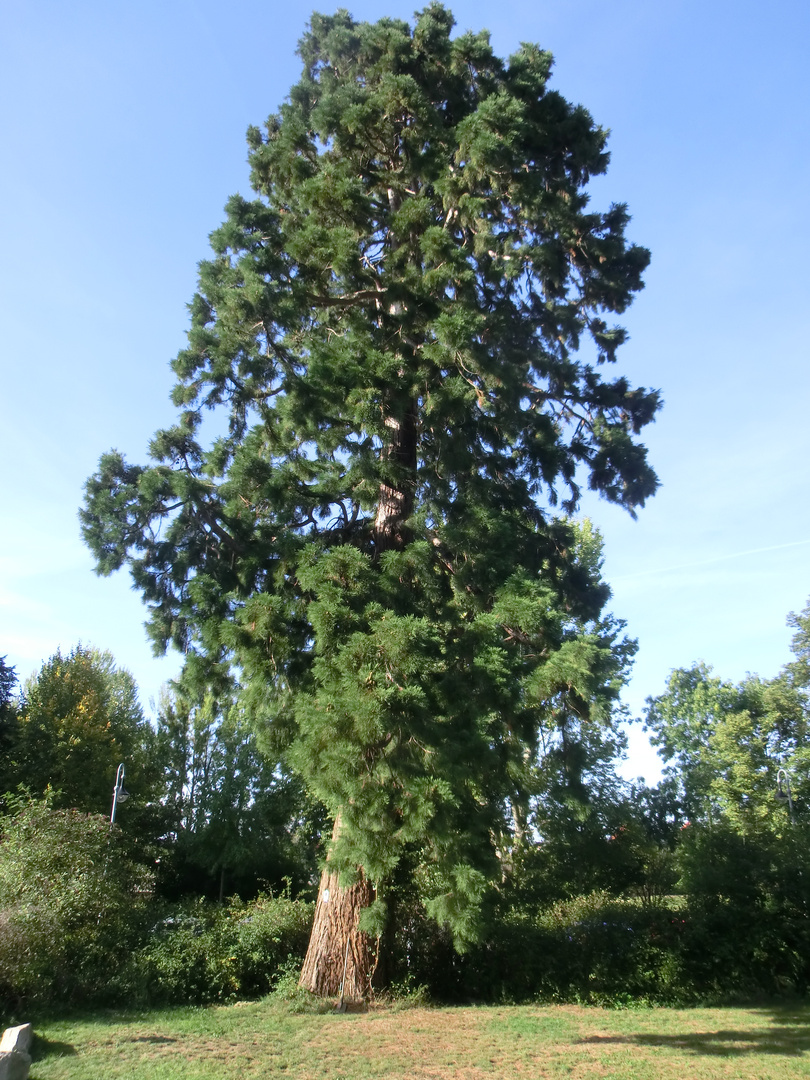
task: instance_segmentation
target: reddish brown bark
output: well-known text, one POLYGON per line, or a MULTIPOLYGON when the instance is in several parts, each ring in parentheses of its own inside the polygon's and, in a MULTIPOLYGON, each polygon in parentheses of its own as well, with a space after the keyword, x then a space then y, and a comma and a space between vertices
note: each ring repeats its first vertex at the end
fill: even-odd
POLYGON ((378 551, 402 546, 404 541, 403 528, 405 520, 412 515, 414 506, 416 468, 417 462, 417 413, 415 404, 411 403, 402 421, 389 416, 385 422, 391 433, 390 443, 383 450, 383 457, 393 464, 400 478, 394 484, 380 483, 379 499, 374 528, 375 545, 378 551))
MULTIPOLYGON (((321 878, 313 926, 299 984, 319 996, 334 997, 339 995, 346 1001, 366 1000, 369 996, 372 968, 369 936, 357 928, 361 911, 370 905, 373 899, 373 889, 361 871, 360 880, 348 887, 341 887, 338 873, 330 869, 328 861, 321 878)), ((339 833, 340 821, 338 816, 333 831, 333 842, 339 833)))

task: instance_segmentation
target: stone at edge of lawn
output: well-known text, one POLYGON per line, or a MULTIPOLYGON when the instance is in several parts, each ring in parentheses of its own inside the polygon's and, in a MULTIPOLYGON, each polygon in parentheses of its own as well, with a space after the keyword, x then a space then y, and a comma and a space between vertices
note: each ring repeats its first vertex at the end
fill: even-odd
POLYGON ((32 1060, 28 1052, 32 1036, 32 1027, 30 1023, 6 1029, 0 1041, 0 1080, 27 1080, 32 1060))

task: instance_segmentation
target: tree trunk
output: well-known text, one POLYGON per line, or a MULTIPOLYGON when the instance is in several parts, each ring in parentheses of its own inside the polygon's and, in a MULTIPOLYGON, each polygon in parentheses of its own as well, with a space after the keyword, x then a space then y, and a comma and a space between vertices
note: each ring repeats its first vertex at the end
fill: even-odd
POLYGON ((374 541, 378 552, 402 546, 406 539, 403 532, 403 524, 413 512, 416 481, 417 451, 417 410, 415 402, 410 402, 402 420, 389 415, 384 422, 391 432, 390 442, 383 450, 383 457, 393 463, 400 478, 394 484, 380 483, 379 499, 374 526, 374 541))
MULTIPOLYGON (((360 913, 374 900, 374 890, 360 868, 360 879, 348 888, 341 887, 338 873, 330 869, 328 860, 321 877, 313 926, 300 978, 301 986, 320 996, 339 996, 346 1001, 367 999, 371 991, 371 982, 377 966, 371 962, 369 936, 358 929, 360 913)), ((382 449, 383 457, 394 466, 391 484, 381 481, 373 534, 376 554, 404 545, 403 524, 413 512, 416 478, 418 421, 416 401, 409 401, 400 420, 390 414, 384 422, 391 432, 390 442, 382 449)), ((340 829, 340 817, 338 813, 333 830, 333 844, 338 837, 340 829)))
MULTIPOLYGON (((347 1001, 368 999, 372 970, 368 935, 358 929, 359 913, 371 904, 373 897, 373 888, 362 873, 359 881, 347 888, 340 886, 338 873, 330 869, 328 863, 322 873, 311 935, 300 978, 300 985, 320 996, 329 997, 340 996, 347 1001)), ((340 820, 339 814, 333 829, 333 843, 339 835, 340 820)))

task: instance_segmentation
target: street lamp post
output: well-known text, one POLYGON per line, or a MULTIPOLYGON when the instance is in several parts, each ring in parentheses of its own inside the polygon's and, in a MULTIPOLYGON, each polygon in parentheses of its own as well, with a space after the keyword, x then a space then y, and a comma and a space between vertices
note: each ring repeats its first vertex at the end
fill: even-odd
POLYGON ((777 789, 775 795, 776 799, 783 802, 787 802, 788 806, 791 823, 795 826, 795 818, 789 774, 785 769, 780 768, 777 773, 777 789))
MULTIPOLYGON (((795 827, 796 823, 789 773, 784 768, 780 768, 777 773, 777 788, 775 796, 778 801, 787 802, 791 824, 795 827)), ((801 864, 796 867, 802 905, 806 918, 807 914, 807 903, 801 864)), ((791 829, 792 843, 795 851, 796 838, 795 829, 791 829)))
POLYGON ((124 763, 118 765, 113 795, 110 819, 110 825, 114 824, 118 804, 124 802, 129 798, 129 794, 123 786, 125 771, 124 763))

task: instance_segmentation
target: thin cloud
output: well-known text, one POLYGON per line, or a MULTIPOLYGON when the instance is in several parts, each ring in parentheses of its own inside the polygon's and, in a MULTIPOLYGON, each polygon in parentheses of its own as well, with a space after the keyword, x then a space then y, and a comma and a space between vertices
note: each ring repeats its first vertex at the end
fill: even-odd
POLYGON ((612 578, 612 582, 628 581, 640 578, 677 572, 699 568, 749 556, 803 546, 810 544, 810 539, 806 539, 783 544, 766 546, 717 556, 707 559, 665 567, 659 567, 641 571, 631 574, 620 574, 612 578))

